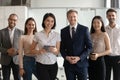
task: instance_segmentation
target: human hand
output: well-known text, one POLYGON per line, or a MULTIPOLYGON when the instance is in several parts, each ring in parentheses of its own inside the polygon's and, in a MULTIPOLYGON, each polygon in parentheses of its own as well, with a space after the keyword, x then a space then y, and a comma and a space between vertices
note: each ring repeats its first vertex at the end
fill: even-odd
POLYGON ((67 60, 71 63, 69 64, 76 64, 80 59, 80 57, 76 56, 67 56, 66 59, 67 60))
POLYGON ((94 53, 90 54, 90 59, 93 60, 97 60, 98 56, 99 57, 98 53, 94 53))
POLYGON ((11 48, 7 50, 7 52, 9 56, 13 56, 17 54, 15 49, 13 48, 11 48))
POLYGON ((50 46, 49 49, 50 52, 55 53, 57 52, 57 48, 53 46, 50 46))
POLYGON ((76 64, 80 59, 80 57, 76 56, 71 56, 72 62, 72 64, 76 64))
POLYGON ((46 53, 47 51, 43 48, 39 50, 39 53, 42 54, 46 53))
POLYGON ((24 69, 22 68, 20 68, 19 71, 20 76, 23 76, 25 73, 24 69))

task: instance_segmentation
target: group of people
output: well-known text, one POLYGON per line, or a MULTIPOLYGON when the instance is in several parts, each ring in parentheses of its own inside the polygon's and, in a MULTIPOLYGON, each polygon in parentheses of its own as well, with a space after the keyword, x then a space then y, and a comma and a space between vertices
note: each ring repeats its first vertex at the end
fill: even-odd
POLYGON ((90 33, 88 27, 85 26, 81 24, 79 24, 78 19, 78 13, 76 10, 70 9, 67 13, 67 19, 69 23, 66 27, 62 28, 60 34, 54 31, 54 30, 56 26, 56 19, 53 13, 46 13, 43 17, 42 26, 43 30, 37 32, 37 28, 35 19, 31 17, 29 17, 26 21, 24 27, 24 32, 16 27, 18 16, 15 14, 10 14, 9 18, 8 19, 8 26, 5 28, 0 30, 0 44, 1 60, 3 80, 10 80, 10 76, 11 70, 12 69, 14 80, 21 80, 21 76, 24 80, 32 80, 32 74, 36 75, 37 80, 55 80, 57 75, 58 69, 57 60, 57 56, 60 52, 64 60, 64 67, 66 78, 68 80, 87 80, 89 77, 89 80, 110 80, 111 76, 111 69, 113 69, 113 80, 120 80, 119 73, 120 75, 120 68, 119 70, 120 62, 120 53, 119 49, 120 45, 120 36, 119 38, 120 31, 120 27, 116 23, 117 14, 116 10, 111 8, 107 10, 106 15, 107 18, 109 22, 109 24, 105 27, 104 23, 101 16, 94 16, 91 23, 91 28, 90 33))

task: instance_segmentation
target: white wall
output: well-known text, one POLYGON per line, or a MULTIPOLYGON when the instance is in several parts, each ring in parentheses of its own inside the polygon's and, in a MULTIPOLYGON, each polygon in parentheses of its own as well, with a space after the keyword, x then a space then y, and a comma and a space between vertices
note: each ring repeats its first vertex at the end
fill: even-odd
MULTIPOLYGON (((39 31, 43 29, 41 25, 43 18, 43 16, 46 14, 44 13, 48 13, 50 12, 54 14, 56 18, 56 21, 57 25, 55 31, 59 32, 60 34, 60 30, 67 25, 68 25, 68 22, 66 16, 66 12, 70 9, 72 8, 32 8, 28 10, 30 11, 28 13, 30 14, 27 16, 31 17, 35 18, 35 19, 37 23, 37 27, 38 31, 39 31)), ((108 22, 106 18, 106 12, 107 8, 73 8, 76 9, 78 12, 78 22, 83 25, 87 26, 90 30, 91 26, 91 24, 92 18, 96 15, 100 15, 102 17, 105 24, 106 26, 108 23, 108 22)), ((118 15, 117 19, 117 23, 120 24, 120 9, 117 9, 118 15)))
POLYGON ((87 8, 85 7, 89 8, 87 7, 98 8, 103 8, 104 6, 105 0, 31 0, 31 7, 82 7, 87 8))
POLYGON ((0 29, 4 28, 8 26, 8 18, 11 13, 13 13, 17 14, 19 19, 18 20, 17 27, 23 30, 24 28, 24 23, 26 19, 28 16, 28 11, 27 7, 23 6, 4 6, 0 7, 0 29))

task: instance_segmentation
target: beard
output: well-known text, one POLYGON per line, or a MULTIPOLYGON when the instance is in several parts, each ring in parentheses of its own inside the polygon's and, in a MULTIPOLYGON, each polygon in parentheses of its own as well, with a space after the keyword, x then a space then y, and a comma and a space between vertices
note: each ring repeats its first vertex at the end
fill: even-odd
POLYGON ((15 25, 13 24, 9 24, 9 28, 11 28, 11 29, 15 27, 15 25))
POLYGON ((110 24, 111 23, 114 23, 115 21, 115 19, 109 19, 110 24))

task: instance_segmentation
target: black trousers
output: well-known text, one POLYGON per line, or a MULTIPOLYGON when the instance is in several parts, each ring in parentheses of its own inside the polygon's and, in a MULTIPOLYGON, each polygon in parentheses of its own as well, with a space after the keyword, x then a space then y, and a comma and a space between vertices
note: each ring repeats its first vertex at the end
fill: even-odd
POLYGON ((104 57, 101 57, 96 60, 96 61, 89 59, 89 66, 88 70, 89 76, 89 80, 105 80, 105 76, 106 72, 105 64, 104 57))
POLYGON ((57 63, 56 63, 52 65, 45 65, 37 62, 36 64, 36 68, 38 79, 39 80, 55 80, 55 79, 57 75, 58 70, 58 66, 57 63))
POLYGON ((120 80, 120 56, 105 56, 106 70, 106 80, 111 80, 111 70, 113 69, 113 79, 112 80, 120 80))
POLYGON ((2 65, 2 70, 3 80, 10 80, 10 76, 11 70, 12 69, 14 80, 20 80, 19 70, 19 66, 13 63, 13 61, 10 61, 12 62, 8 65, 2 65))

